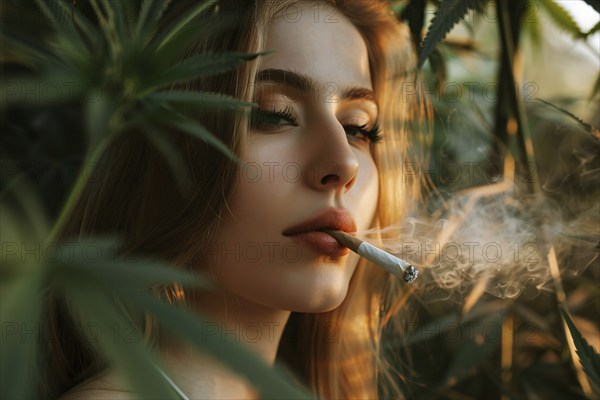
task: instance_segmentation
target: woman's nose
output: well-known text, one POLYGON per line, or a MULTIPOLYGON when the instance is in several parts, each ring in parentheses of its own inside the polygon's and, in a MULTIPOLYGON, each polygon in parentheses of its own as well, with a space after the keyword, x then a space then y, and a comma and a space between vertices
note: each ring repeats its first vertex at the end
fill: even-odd
POLYGON ((309 167, 305 176, 308 184, 318 190, 335 190, 341 187, 345 193, 354 185, 357 176, 359 165, 358 161, 349 143, 344 128, 336 121, 321 124, 320 128, 314 129, 311 133, 311 141, 315 144, 313 153, 308 164, 309 167))

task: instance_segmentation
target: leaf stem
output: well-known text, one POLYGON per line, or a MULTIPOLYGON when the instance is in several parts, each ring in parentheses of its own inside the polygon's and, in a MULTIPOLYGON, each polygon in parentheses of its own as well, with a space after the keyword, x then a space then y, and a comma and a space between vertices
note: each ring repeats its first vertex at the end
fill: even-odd
POLYGON ((46 245, 55 241, 60 233, 64 228, 77 202, 78 202, 89 179, 96 167, 96 163, 100 158, 108 146, 112 141, 114 135, 108 135, 105 139, 101 140, 95 148, 85 157, 81 167, 80 168, 77 180, 69 193, 67 200, 61 210, 59 216, 53 226, 51 231, 46 240, 46 245), (87 165, 91 165, 91 170, 83 167, 87 165))
POLYGON ((508 66, 506 70, 509 79, 512 84, 503 87, 508 91, 507 95, 510 97, 507 100, 512 108, 509 112, 509 117, 506 128, 509 134, 516 136, 518 151, 518 155, 517 159, 521 162, 530 194, 539 194, 541 190, 539 183, 536 179, 535 173, 530 169, 535 167, 535 159, 532 141, 527 121, 526 113, 517 93, 514 69, 515 65, 516 44, 513 38, 506 1, 500 1, 500 18, 499 25, 502 50, 506 58, 508 66), (514 123, 515 127, 510 127, 514 123))
POLYGON ((562 309, 568 309, 565 302, 566 296, 562 283, 557 257, 554 246, 552 246, 549 251, 547 256, 550 269, 551 275, 556 293, 556 297, 558 305, 557 309, 559 317, 565 336, 566 342, 570 357, 570 360, 578 380, 584 393, 585 393, 590 399, 593 393, 590 384, 579 360, 573 338, 567 324, 563 318, 560 311, 562 309))

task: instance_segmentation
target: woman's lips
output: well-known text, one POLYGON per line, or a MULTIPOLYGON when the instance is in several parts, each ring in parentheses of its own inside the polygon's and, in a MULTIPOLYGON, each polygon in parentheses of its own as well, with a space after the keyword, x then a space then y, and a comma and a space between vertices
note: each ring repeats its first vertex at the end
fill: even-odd
POLYGON ((294 240, 308 247, 321 254, 335 258, 339 258, 349 253, 350 250, 346 247, 340 244, 337 240, 327 233, 319 231, 309 231, 287 236, 294 240))

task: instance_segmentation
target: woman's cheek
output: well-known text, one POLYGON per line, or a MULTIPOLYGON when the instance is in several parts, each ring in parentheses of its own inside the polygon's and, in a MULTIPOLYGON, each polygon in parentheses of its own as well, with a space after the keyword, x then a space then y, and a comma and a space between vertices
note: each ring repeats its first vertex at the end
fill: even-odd
POLYGON ((370 155, 362 153, 359 156, 359 167, 357 179, 357 183, 351 189, 355 195, 351 197, 353 204, 349 206, 357 217, 358 229, 365 229, 369 228, 376 211, 379 193, 379 176, 377 167, 370 155))

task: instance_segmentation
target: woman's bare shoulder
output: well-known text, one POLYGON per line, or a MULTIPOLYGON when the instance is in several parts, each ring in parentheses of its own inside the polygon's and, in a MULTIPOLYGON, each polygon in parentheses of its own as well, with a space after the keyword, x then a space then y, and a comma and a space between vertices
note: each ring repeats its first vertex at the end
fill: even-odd
POLYGON ((132 392, 122 391, 123 390, 101 389, 93 388, 87 389, 83 388, 81 389, 77 389, 69 392, 60 397, 59 396, 59 400, 132 400, 137 398, 132 392))
MULTIPOLYGON (((182 385, 180 387, 190 398, 213 399, 259 399, 258 392, 247 382, 215 366, 210 372, 205 370, 201 373, 188 374, 180 377, 182 385)), ((141 398, 137 393, 130 391, 116 372, 112 371, 89 379, 60 396, 58 400, 132 400, 141 398)))
POLYGON ((116 375, 112 373, 107 373, 100 376, 95 377, 80 384, 62 395, 58 400, 131 400, 137 398, 135 394, 124 387, 116 375))

